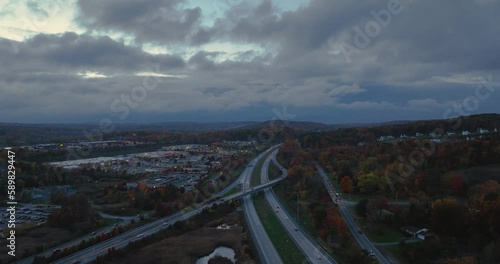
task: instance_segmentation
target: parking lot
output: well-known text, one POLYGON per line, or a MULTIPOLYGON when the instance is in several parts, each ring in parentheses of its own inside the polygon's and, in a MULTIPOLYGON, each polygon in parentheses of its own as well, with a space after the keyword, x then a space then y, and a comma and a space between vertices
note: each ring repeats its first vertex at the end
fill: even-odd
MULTIPOLYGON (((16 207, 16 224, 22 224, 27 222, 31 223, 40 224, 47 222, 48 217, 51 212, 47 209, 42 209, 34 206, 32 207, 16 207)), ((6 210, 6 208, 2 208, 3 213, 1 214, 0 224, 5 228, 9 219, 9 214, 6 210)))

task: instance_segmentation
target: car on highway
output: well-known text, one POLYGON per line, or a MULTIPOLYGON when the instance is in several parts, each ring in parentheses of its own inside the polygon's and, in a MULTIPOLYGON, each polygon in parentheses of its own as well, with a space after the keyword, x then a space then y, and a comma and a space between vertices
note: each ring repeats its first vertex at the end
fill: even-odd
POLYGON ((321 260, 322 259, 321 255, 318 255, 316 256, 318 260, 321 260))
POLYGON ((360 229, 358 229, 358 233, 361 234, 363 234, 363 231, 360 229))
POLYGON ((143 236, 143 233, 141 233, 136 236, 138 238, 139 238, 143 236))
POLYGON ((298 229, 296 228, 293 230, 298 231, 298 229))
POLYGON ((90 234, 92 235, 96 235, 96 231, 95 231, 90 234))
POLYGON ((369 256, 372 256, 370 257, 375 258, 376 257, 374 252, 371 250, 370 249, 369 256))
POLYGON ((162 225, 165 226, 169 223, 166 222, 163 222, 162 225))

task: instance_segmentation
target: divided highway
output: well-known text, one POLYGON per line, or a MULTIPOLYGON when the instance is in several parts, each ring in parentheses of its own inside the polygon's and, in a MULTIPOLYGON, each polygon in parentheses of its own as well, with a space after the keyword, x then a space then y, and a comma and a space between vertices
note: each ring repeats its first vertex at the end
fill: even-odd
MULTIPOLYGON (((307 260, 311 263, 337 263, 334 259, 317 244, 292 218, 284 208, 270 188, 267 188, 264 192, 267 200, 273 209, 274 213, 290 236, 301 250, 307 260)), ((287 177, 287 171, 277 162, 276 157, 278 150, 275 150, 265 161, 261 171, 261 182, 268 182, 268 169, 271 160, 279 167, 282 173, 282 177, 287 177)))
MULTIPOLYGON (((283 262, 276 249, 272 243, 264 228, 256 211, 251 197, 247 195, 243 199, 243 211, 245 216, 246 222, 248 226, 260 258, 261 262, 267 264, 282 264, 283 262)), ((269 149, 269 150, 262 154, 257 157, 254 161, 250 163, 247 173, 245 174, 242 180, 242 192, 245 192, 250 186, 250 182, 253 170, 258 160, 259 160, 273 149, 269 149)))
POLYGON ((317 169, 319 174, 323 179, 326 189, 327 189, 332 200, 335 203, 339 206, 339 211, 341 215, 344 219, 350 231, 360 246, 364 249, 368 251, 373 253, 377 260, 381 263, 387 264, 391 263, 395 263, 397 261, 392 261, 384 256, 366 236, 363 232, 360 234, 359 230, 361 230, 357 224, 354 220, 347 208, 348 205, 352 204, 352 202, 340 200, 337 201, 336 196, 336 191, 327 176, 323 169, 318 165, 320 164, 315 163, 317 169))
MULTIPOLYGON (((200 206, 192 211, 182 211, 135 228, 119 235, 82 250, 59 260, 53 263, 75 263, 73 262, 87 263, 92 261, 98 256, 107 254, 108 247, 118 249, 124 247, 129 243, 160 231, 165 228, 179 221, 188 219, 201 212, 205 206, 200 206)), ((274 148, 275 146, 260 154, 252 160, 239 177, 235 181, 220 192, 215 196, 222 196, 228 192, 238 184, 250 178, 254 167, 257 161, 274 148)), ((87 240, 95 235, 90 234, 57 246, 37 255, 17 261, 16 263, 28 264, 32 264, 35 256, 43 256, 47 257, 51 255, 52 251, 79 244, 83 239, 87 240)), ((99 233, 110 231, 113 227, 108 227, 95 231, 99 233)), ((283 263, 281 262, 275 262, 274 258, 269 257, 271 263, 283 263)), ((213 203, 223 203, 222 199, 213 203)), ((234 196, 242 195, 242 193, 238 193, 234 196)), ((263 239, 261 235, 257 237, 263 239)), ((269 182, 269 185, 274 183, 269 182)))

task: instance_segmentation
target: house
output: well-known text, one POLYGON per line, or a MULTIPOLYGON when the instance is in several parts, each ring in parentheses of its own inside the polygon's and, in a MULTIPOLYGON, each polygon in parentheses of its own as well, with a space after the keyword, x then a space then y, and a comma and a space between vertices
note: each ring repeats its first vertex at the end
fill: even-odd
POLYGON ((431 132, 429 135, 434 138, 438 136, 437 135, 435 132, 431 132))
POLYGON ((423 134, 418 132, 414 135, 417 137, 423 136, 423 134))
POLYGON ((411 226, 407 225, 409 226, 405 226, 401 227, 401 231, 421 240, 425 240, 433 236, 432 234, 428 229, 424 228, 416 228, 418 227, 411 226))
POLYGON ((380 220, 385 221, 389 221, 393 220, 394 216, 394 213, 386 209, 380 209, 382 210, 378 210, 378 216, 380 220))
POLYGON ((471 135, 470 134, 470 132, 466 130, 464 131, 462 131, 462 135, 465 136, 471 135))
POLYGON ((455 134, 455 132, 447 132, 447 135, 450 136, 454 136, 455 134))
POLYGON ((401 227, 401 231, 404 233, 406 233, 412 236, 416 236, 415 235, 420 229, 413 226, 408 226, 410 225, 401 227))
POLYGON ((485 129, 479 128, 479 132, 480 134, 484 134, 489 133, 489 130, 485 129))
POLYGON ((394 136, 382 136, 377 140, 380 141, 385 141, 394 139, 394 136))
POLYGON ((401 134, 400 137, 401 138, 408 138, 405 134, 401 134))

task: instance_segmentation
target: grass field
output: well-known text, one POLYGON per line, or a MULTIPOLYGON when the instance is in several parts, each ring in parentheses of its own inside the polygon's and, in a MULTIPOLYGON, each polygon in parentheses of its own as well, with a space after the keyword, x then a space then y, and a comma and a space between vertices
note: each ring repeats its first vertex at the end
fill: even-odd
MULTIPOLYGON (((261 192, 253 197, 253 201, 255 208, 262 223, 267 233, 281 258, 283 262, 293 264, 295 263, 300 264, 305 263, 305 258, 299 249, 276 217, 272 209, 265 198, 264 194, 261 192)), ((264 162, 270 153, 261 158, 256 164, 252 173, 251 182, 251 186, 255 186, 261 183, 260 173, 264 162)))
POLYGON ((299 216, 299 221, 297 219, 297 200, 285 200, 285 189, 283 185, 278 185, 273 188, 275 193, 282 204, 285 210, 291 213, 293 219, 297 221, 304 230, 309 233, 322 248, 326 251, 336 260, 340 263, 344 263, 343 259, 340 255, 335 253, 326 243, 325 241, 320 238, 318 233, 313 224, 312 216, 308 210, 307 206, 309 202, 300 201, 299 216))
POLYGON ((224 197, 228 196, 241 191, 240 185, 237 185, 224 195, 224 197))
POLYGON ((271 162, 268 171, 268 176, 270 181, 276 179, 281 175, 281 171, 280 170, 274 163, 275 162, 271 162))
POLYGON ((401 256, 401 250, 399 246, 400 245, 391 245, 387 246, 384 246, 381 248, 388 252, 395 258, 399 261, 400 264, 409 264, 409 263, 405 258, 401 256))
POLYGON ((283 262, 289 264, 300 264, 305 263, 305 258, 299 249, 274 214, 267 201, 263 193, 261 193, 252 198, 257 212, 267 233, 279 254, 283 262))
POLYGON ((265 160, 270 154, 270 151, 269 153, 263 156, 256 164, 252 172, 250 183, 251 186, 256 186, 261 184, 261 179, 260 177, 261 169, 265 160))

